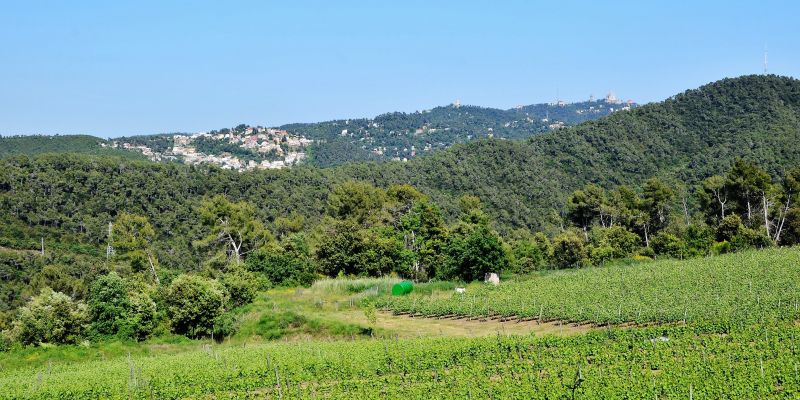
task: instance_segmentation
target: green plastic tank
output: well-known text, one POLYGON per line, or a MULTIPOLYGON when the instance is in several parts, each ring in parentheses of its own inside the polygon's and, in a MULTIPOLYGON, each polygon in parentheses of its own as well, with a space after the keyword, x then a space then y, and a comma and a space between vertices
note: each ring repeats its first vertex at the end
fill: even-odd
POLYGON ((408 281, 402 281, 392 286, 392 295, 396 296, 400 296, 408 294, 413 291, 413 286, 412 282, 408 281))

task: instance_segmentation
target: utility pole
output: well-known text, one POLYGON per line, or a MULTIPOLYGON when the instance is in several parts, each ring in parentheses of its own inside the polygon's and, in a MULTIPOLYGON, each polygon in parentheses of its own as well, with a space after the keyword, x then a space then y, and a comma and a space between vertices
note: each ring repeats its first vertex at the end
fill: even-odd
POLYGON ((113 225, 110 221, 108 227, 108 237, 107 252, 106 257, 107 255, 107 260, 109 259, 112 254, 113 256, 114 250, 112 244, 112 229, 113 225))
POLYGON ((767 75, 768 73, 768 53, 766 45, 765 44, 764 51, 764 75, 767 75))

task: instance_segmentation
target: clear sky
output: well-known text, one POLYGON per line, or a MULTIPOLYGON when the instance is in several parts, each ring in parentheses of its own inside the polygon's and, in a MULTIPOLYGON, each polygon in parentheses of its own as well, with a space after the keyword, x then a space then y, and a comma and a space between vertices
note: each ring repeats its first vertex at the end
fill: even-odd
POLYGON ((578 101, 614 90, 620 98, 644 102, 661 100, 671 95, 721 78, 762 72, 764 47, 768 48, 770 73, 800 77, 800 1, 588 1, 584 2, 550 1, 363 1, 251 1, 3 1, 0 13, 0 134, 90 134, 103 137, 164 132, 209 130, 244 123, 266 126, 352 117, 370 117, 387 111, 413 111, 453 102, 503 108, 556 100, 578 101))

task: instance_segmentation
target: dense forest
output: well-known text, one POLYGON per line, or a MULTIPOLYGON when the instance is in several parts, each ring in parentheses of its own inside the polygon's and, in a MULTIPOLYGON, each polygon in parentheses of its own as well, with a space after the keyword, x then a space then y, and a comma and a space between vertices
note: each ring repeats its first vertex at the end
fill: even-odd
MULTIPOLYGON (((693 257, 755 247, 795 244, 800 236, 799 188, 800 80, 773 76, 748 76, 719 81, 653 104, 520 141, 492 139, 474 141, 412 161, 353 163, 331 168, 298 167, 286 170, 239 173, 220 169, 72 154, 6 157, 0 161, 0 295, 4 299, 0 326, 15 340, 27 343, 42 341, 35 311, 60 303, 63 311, 94 322, 94 335, 124 333, 139 338, 149 335, 132 327, 145 326, 152 331, 169 319, 173 330, 193 337, 231 332, 230 310, 249 301, 260 286, 307 283, 316 276, 396 274, 413 279, 479 279, 488 271, 523 272, 539 269, 599 265, 612 258, 693 257), (101 299, 113 292, 130 316, 123 325, 108 326, 101 299), (199 299, 222 305, 200 315, 180 315, 199 299)), ((74 341, 84 333, 65 329, 66 335, 53 341, 74 341)))

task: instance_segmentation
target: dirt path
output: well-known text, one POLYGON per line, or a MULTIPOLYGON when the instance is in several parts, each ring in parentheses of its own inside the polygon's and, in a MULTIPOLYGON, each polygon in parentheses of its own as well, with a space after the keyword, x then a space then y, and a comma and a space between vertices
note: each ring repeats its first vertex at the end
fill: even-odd
MULTIPOLYGON (((459 319, 443 319, 412 317, 404 315, 396 315, 386 312, 378 312, 375 326, 379 331, 403 337, 421 337, 442 336, 471 337, 501 334, 506 335, 548 334, 567 335, 585 332, 593 328, 588 325, 576 326, 558 322, 538 323, 534 321, 508 321, 490 320, 486 321, 459 319)), ((364 326, 369 326, 367 319, 362 311, 353 310, 329 313, 324 317, 346 322, 354 323, 364 326)))

